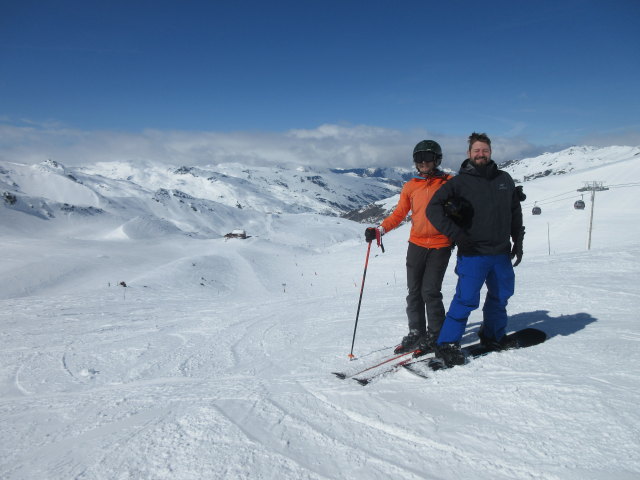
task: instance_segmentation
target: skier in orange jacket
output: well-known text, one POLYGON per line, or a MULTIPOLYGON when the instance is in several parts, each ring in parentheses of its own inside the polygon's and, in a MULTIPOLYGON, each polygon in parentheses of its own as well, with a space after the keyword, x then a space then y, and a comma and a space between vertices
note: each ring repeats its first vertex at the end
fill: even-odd
POLYGON ((371 241, 398 227, 411 211, 411 228, 406 259, 406 266, 408 294, 406 298, 409 332, 395 349, 395 353, 403 353, 418 349, 425 353, 432 351, 445 317, 445 312, 441 291, 443 279, 451 256, 452 244, 450 240, 433 226, 426 216, 426 208, 435 192, 452 177, 438 168, 442 160, 442 151, 440 145, 432 140, 423 140, 416 145, 413 152, 413 158, 418 174, 403 186, 398 204, 392 213, 377 227, 368 227, 365 232, 365 240, 371 241))

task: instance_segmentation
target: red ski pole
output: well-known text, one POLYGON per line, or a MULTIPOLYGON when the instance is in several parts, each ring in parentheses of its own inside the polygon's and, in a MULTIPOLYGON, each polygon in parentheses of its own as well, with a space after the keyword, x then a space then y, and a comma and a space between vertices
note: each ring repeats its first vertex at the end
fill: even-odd
POLYGON ((348 355, 350 361, 354 359, 353 351, 356 333, 358 322, 359 314, 361 306, 362 299, 368 264, 369 256, 372 242, 369 240, 368 245, 364 269, 362 281, 360 293, 356 316, 350 355, 348 355))

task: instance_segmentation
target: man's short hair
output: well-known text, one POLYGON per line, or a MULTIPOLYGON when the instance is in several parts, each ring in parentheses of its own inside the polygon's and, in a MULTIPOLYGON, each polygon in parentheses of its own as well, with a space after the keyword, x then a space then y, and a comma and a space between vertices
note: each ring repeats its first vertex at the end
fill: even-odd
POLYGON ((488 144, 491 148, 491 142, 490 138, 485 134, 487 133, 478 133, 474 132, 468 137, 469 151, 475 142, 482 142, 488 144))

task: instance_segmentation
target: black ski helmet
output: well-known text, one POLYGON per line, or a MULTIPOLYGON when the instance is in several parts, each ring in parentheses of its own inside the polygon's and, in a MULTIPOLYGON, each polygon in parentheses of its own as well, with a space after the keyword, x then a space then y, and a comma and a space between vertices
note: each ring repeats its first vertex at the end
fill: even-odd
POLYGON ((425 140, 421 141, 414 147, 413 154, 414 161, 418 152, 431 152, 436 155, 436 159, 435 166, 438 167, 441 163, 443 157, 442 150, 440 146, 436 141, 430 140, 425 140))

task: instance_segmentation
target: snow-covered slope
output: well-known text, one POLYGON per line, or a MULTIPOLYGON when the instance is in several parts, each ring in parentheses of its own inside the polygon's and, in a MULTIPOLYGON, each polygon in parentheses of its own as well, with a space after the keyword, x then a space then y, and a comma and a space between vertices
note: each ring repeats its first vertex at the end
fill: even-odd
MULTIPOLYGON (((179 190, 203 203, 204 196, 188 188, 86 170, 46 173, 51 183, 61 183, 46 195, 12 167, 2 164, 1 189, 19 194, 14 204, 6 197, 0 209, 0 238, 3 248, 0 277, 0 477, 8 479, 200 479, 204 478, 371 479, 634 479, 640 477, 640 413, 636 405, 640 384, 640 330, 637 315, 640 244, 639 208, 634 199, 640 172, 639 156, 631 155, 619 160, 525 182, 527 231, 523 263, 517 267, 517 290, 509 305, 511 329, 533 326, 548 332, 548 342, 530 349, 493 354, 425 380, 400 371, 365 387, 333 377, 331 371, 356 368, 388 353, 406 331, 404 267, 409 224, 385 235, 386 254, 374 247, 370 255, 352 362, 348 360, 366 252, 362 223, 312 213, 252 214, 250 208, 210 205, 228 226, 254 221, 259 234, 242 241, 205 234, 214 227, 188 216, 191 199, 171 195, 172 203, 153 200, 159 189, 179 190), (593 179, 611 186, 596 196, 592 250, 585 249, 591 203, 582 211, 572 209, 577 187, 593 179), (66 190, 90 202, 62 214, 67 197, 50 198, 66 190), (543 204, 540 216, 529 214, 534 201, 543 204), (42 217, 24 214, 23 209, 42 212, 42 217), (159 204, 155 213, 148 209, 150 202, 159 204)), ((456 282, 453 258, 442 287, 446 305, 451 300, 456 282)), ((482 312, 473 312, 464 343, 474 342, 482 312)))
POLYGON ((575 147, 554 155, 546 154, 537 158, 524 160, 505 168, 518 180, 541 171, 540 164, 556 173, 546 176, 532 175, 536 178, 525 181, 523 185, 527 198, 523 203, 529 243, 533 251, 558 253, 583 250, 588 244, 589 232, 591 228, 591 246, 604 247, 618 245, 632 245, 636 243, 635 228, 628 228, 638 217, 639 206, 635 201, 640 184, 640 147, 612 147, 597 149, 589 147, 575 147), (591 190, 582 191, 585 187, 589 188, 595 184, 607 189, 595 192, 595 202, 591 202, 591 190), (586 209, 582 210, 574 209, 576 200, 584 200, 586 209), (535 205, 541 209, 541 215, 532 215, 535 205))
POLYGON ((509 172, 517 182, 526 182, 534 179, 551 175, 563 175, 569 173, 596 170, 602 166, 620 163, 624 165, 630 159, 640 156, 640 147, 613 146, 601 148, 586 146, 573 147, 557 152, 544 154, 537 157, 511 161, 501 164, 501 168, 509 172))

